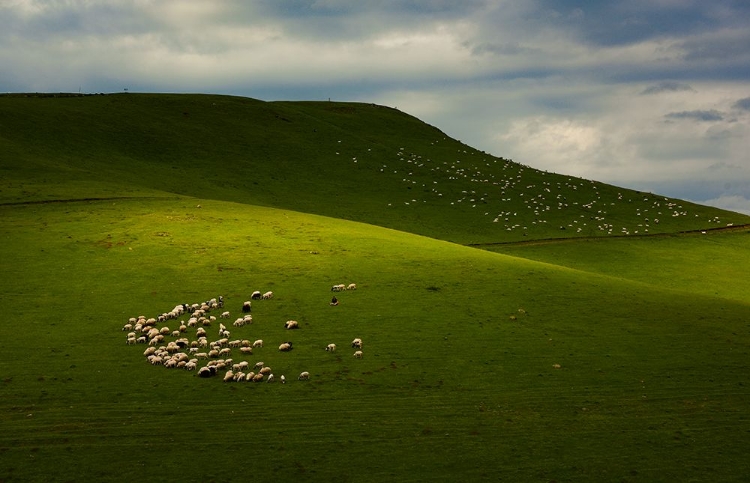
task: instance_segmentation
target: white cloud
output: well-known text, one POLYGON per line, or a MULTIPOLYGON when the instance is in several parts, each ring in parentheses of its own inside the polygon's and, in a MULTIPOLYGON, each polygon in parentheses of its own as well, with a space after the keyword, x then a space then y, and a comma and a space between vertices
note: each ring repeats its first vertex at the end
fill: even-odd
POLYGON ((708 206, 712 206, 729 210, 750 215, 750 199, 737 195, 730 196, 721 196, 717 198, 706 200, 698 200, 697 202, 708 206))

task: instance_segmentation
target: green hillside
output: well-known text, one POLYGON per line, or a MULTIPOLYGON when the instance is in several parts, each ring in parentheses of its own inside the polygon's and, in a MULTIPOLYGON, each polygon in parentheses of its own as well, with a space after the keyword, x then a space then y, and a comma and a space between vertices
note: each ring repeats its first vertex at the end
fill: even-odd
MULTIPOLYGON (((0 481, 345 481, 742 482, 750 480, 750 377, 750 262, 746 216, 535 170, 472 150, 405 113, 367 104, 263 102, 232 97, 126 94, 103 96, 0 96, 0 299, 5 310, 1 324, 0 481), (262 362, 273 369, 275 383, 223 382, 227 370, 205 379, 193 371, 150 364, 144 354, 149 344, 129 344, 125 325, 132 316, 156 317, 182 303, 198 303, 221 296, 226 306, 213 310, 207 341, 219 341, 219 324, 227 324, 231 340, 265 341, 250 354, 231 347, 232 364, 262 362), (254 290, 274 292, 273 299, 252 301, 253 324, 233 326, 254 290), (353 338, 363 339, 363 358, 354 358, 353 338), (332 293, 331 286, 355 283, 358 289, 332 293), (286 320, 298 320, 299 330, 285 330, 286 320), (277 350, 286 341, 294 342, 290 353, 277 350)), ((157 323, 169 329, 162 347, 183 337, 198 344, 196 327, 171 335, 189 315, 157 323)), ((203 368, 210 361, 189 352, 203 368)))
POLYGON ((750 222, 747 216, 586 180, 544 172, 472 149, 413 117, 393 109, 371 104, 319 102, 267 102, 227 96, 121 94, 94 96, 0 96, 0 145, 3 171, 0 202, 150 195, 153 191, 282 208, 368 223, 461 243, 487 243, 563 237, 635 235, 709 229, 750 222))

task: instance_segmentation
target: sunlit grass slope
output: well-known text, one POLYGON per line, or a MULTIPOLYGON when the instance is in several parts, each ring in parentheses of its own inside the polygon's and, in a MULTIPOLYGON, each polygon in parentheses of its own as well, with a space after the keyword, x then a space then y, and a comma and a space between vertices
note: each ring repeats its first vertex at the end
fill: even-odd
POLYGON ((735 300, 750 304, 750 237, 750 230, 744 228, 732 230, 699 232, 687 234, 663 236, 553 241, 536 243, 494 245, 486 248, 492 251, 578 269, 646 283, 658 287, 735 300))
POLYGON ((411 116, 394 109, 371 104, 324 102, 264 102, 246 98, 206 95, 120 94, 89 96, 0 96, 0 203, 100 197, 151 196, 155 191, 282 208, 364 222, 461 243, 487 243, 563 237, 604 236, 610 237, 714 228, 750 222, 747 216, 577 178, 545 172, 473 149, 411 116))
MULTIPOLYGON (((285 210, 203 199, 171 197, 0 206, 0 292, 3 304, 0 417, 0 480, 11 481, 565 481, 748 481, 750 426, 748 303, 708 296, 502 255, 377 227, 285 210), (155 316, 182 302, 198 302, 223 294, 233 319, 252 290, 273 290, 274 299, 253 302, 253 325, 232 329, 232 338, 264 339, 267 344, 246 359, 264 362, 289 379, 286 384, 223 383, 219 378, 200 379, 193 372, 150 366, 142 355, 145 345, 127 346, 121 327, 131 315, 155 316), (328 306, 333 283, 357 283, 358 290, 339 293, 340 306, 328 306), (355 336, 364 339, 364 359, 354 359, 349 343, 355 336), (275 348, 286 339, 294 341, 294 351, 282 354, 275 348), (298 332, 282 329, 288 318, 301 322, 298 332), (312 373, 309 382, 295 380, 303 369, 312 373), (334 354, 323 350, 332 341, 339 346, 334 354)), ((701 273, 705 266, 689 263, 682 272, 689 277, 701 273)), ((211 326, 211 339, 218 338, 218 326, 211 326)))

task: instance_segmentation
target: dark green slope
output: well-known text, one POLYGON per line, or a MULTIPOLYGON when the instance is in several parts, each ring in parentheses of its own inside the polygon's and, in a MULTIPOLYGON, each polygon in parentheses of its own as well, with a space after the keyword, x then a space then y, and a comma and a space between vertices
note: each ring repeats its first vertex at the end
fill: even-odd
POLYGON ((360 221, 461 243, 490 243, 563 237, 636 235, 716 228, 750 222, 750 217, 591 181, 544 172, 478 151, 453 139, 435 128, 397 110, 372 104, 317 102, 266 102, 245 98, 209 95, 119 94, 88 96, 0 95, 0 202, 7 203, 95 197, 175 194, 284 208, 360 221))

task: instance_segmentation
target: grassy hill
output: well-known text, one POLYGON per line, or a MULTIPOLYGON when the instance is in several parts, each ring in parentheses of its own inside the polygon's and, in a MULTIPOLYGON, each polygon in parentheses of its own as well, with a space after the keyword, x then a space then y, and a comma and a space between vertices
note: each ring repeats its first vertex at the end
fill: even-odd
POLYGON ((142 195, 158 192, 276 207, 373 224, 460 243, 489 243, 562 237, 609 236, 679 232, 750 223, 747 216, 577 178, 539 171, 474 149, 446 136, 441 131, 397 110, 371 104, 316 102, 266 102, 226 96, 121 94, 101 96, 42 97, 0 96, 0 136, 4 173, 0 187, 0 202, 142 195))
MULTIPOLYGON (((265 103, 237 97, 131 95, 72 97, 0 97, 0 199, 0 298, 3 303, 0 420, 0 481, 132 481, 136 480, 265 481, 748 481, 750 370, 750 303, 746 228, 713 231, 709 228, 744 224, 747 217, 590 182, 541 172, 470 150, 404 113, 367 104, 265 103), (127 345, 123 324, 137 315, 155 316, 174 307, 223 295, 233 322, 252 290, 274 291, 274 299, 253 302, 253 324, 231 329, 233 338, 266 341, 248 357, 233 349, 233 360, 263 361, 288 383, 223 383, 220 377, 204 379, 189 371, 150 365, 142 354, 146 345, 127 345), (486 186, 488 209, 512 205, 515 214, 494 222, 465 201, 440 199, 486 186), (529 220, 539 202, 527 201, 534 193, 560 200, 524 233, 509 220, 529 220), (479 169, 474 157, 486 156, 488 183, 470 181, 447 158, 479 169), (611 233, 593 228, 588 203, 597 191, 605 220, 618 221, 611 233), (426 203, 396 204, 396 198, 436 180, 443 196, 422 190, 426 203), (331 284, 356 283, 359 289, 338 293, 340 306, 329 307, 331 284), (354 359, 349 341, 362 337, 364 358, 354 359), (495 182, 511 183, 511 172, 522 179, 499 196, 495 182), (297 332, 282 328, 289 318, 301 322, 297 332), (293 340, 294 351, 279 353, 278 344, 293 340), (461 243, 497 243, 481 251, 461 243), (310 381, 297 381, 300 371, 310 371, 310 381), (323 350, 332 341, 339 347, 333 354, 323 350)), ((216 341, 219 319, 206 329, 216 341)))

